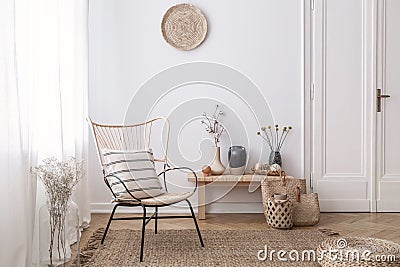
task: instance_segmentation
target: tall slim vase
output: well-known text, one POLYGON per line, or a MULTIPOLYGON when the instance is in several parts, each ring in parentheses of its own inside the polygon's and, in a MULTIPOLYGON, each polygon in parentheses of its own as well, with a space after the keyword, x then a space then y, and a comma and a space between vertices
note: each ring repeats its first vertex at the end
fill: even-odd
POLYGON ((214 175, 222 175, 224 172, 226 168, 221 162, 220 155, 220 147, 214 147, 214 157, 213 161, 210 166, 211 168, 211 174, 214 175))
MULTIPOLYGON (((79 242, 80 238, 79 221, 79 213, 78 206, 70 199, 67 204, 67 210, 65 216, 63 227, 59 233, 57 231, 54 236, 52 249, 50 249, 51 237, 50 216, 47 204, 44 204, 39 211, 39 247, 40 267, 44 267, 64 265, 67 262, 71 260, 72 253, 70 246, 74 243, 78 243, 78 253, 79 251, 79 242)), ((80 266, 79 255, 74 266, 80 266)))

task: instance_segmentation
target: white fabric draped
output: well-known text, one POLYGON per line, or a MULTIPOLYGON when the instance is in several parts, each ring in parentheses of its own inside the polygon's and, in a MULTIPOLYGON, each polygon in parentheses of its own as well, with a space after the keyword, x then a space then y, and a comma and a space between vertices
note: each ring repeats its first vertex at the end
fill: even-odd
MULTIPOLYGON (((1 0, 0 5, 0 161, 0 180, 2 192, 0 196, 0 266, 29 266, 38 262, 38 247, 39 241, 37 210, 45 201, 44 192, 39 182, 30 176, 29 167, 39 164, 46 157, 54 156, 63 159, 72 156, 87 161, 88 128, 85 120, 87 113, 87 77, 88 73, 87 50, 87 18, 88 0, 1 0)), ((78 204, 81 224, 85 226, 90 223, 90 214, 88 184, 88 178, 86 174, 77 186, 73 196, 74 201, 78 204)))

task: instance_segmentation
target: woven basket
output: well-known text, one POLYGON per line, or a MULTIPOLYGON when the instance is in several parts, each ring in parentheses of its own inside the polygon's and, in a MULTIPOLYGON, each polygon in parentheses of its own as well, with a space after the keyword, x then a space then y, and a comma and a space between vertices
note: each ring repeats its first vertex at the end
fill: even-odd
POLYGON ((324 267, 358 267, 362 266, 365 267, 386 266, 390 267, 395 266, 400 266, 400 244, 395 243, 387 240, 365 237, 336 237, 325 240, 319 247, 317 251, 319 256, 318 262, 324 267), (377 255, 381 260, 383 255, 387 257, 390 255, 395 257, 394 262, 393 259, 384 261, 377 260, 377 255), (367 250, 371 252, 368 259, 365 260, 362 253, 367 250), (334 250, 338 252, 332 256, 325 252, 334 250), (353 256, 354 251, 358 251, 359 259, 358 259, 353 256), (341 253, 343 258, 339 258, 341 253), (347 257, 344 255, 350 255, 347 257))
POLYGON ((263 203, 266 203, 267 200, 272 197, 272 195, 276 193, 283 194, 287 194, 289 198, 292 202, 295 201, 295 196, 296 188, 299 187, 302 194, 306 193, 306 179, 299 179, 291 177, 287 177, 285 172, 281 171, 279 177, 266 177, 261 183, 261 188, 263 200, 263 203))
POLYGON ((320 219, 320 209, 318 197, 318 193, 304 194, 300 194, 300 188, 297 188, 296 193, 296 201, 293 202, 293 222, 294 226, 311 226, 319 223, 320 219))
POLYGON ((268 225, 274 228, 281 229, 291 229, 293 225, 292 214, 292 203, 290 200, 280 201, 275 200, 272 196, 269 200, 268 198, 267 204, 264 208, 264 214, 265 214, 268 225))

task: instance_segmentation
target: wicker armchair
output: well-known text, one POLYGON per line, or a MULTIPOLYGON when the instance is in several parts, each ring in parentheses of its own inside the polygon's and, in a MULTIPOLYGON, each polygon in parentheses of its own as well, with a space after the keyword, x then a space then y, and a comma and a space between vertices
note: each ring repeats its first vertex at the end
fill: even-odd
POLYGON ((142 220, 140 256, 140 261, 143 261, 144 241, 146 225, 153 219, 155 223, 155 232, 157 235, 157 227, 158 219, 181 218, 192 218, 197 231, 201 246, 204 247, 204 245, 197 221, 192 207, 188 198, 194 194, 197 189, 197 177, 195 172, 189 168, 185 167, 171 167, 168 163, 167 154, 170 128, 168 119, 162 117, 158 117, 139 124, 127 125, 106 125, 93 122, 89 117, 88 121, 92 129, 99 160, 104 176, 104 181, 114 197, 113 203, 115 203, 101 241, 102 245, 104 241, 112 220, 142 220), (158 162, 163 164, 163 170, 157 177, 163 176, 163 193, 154 197, 138 198, 136 192, 141 189, 136 188, 134 193, 128 187, 127 183, 117 177, 119 186, 123 186, 125 194, 129 194, 128 197, 121 198, 115 191, 107 173, 107 164, 105 157, 104 150, 123 151, 135 151, 151 148, 152 135, 155 131, 152 127, 157 124, 161 125, 162 130, 158 136, 163 144, 163 155, 161 159, 153 158, 153 164, 158 162), (196 178, 196 184, 191 192, 172 193, 168 192, 167 183, 167 174, 181 170, 192 172, 196 178), (178 215, 174 216, 158 216, 158 208, 168 206, 182 201, 186 201, 189 207, 191 215, 183 216, 178 215), (115 211, 121 206, 126 207, 142 207, 143 213, 141 217, 132 217, 114 218, 115 211), (149 207, 154 207, 155 211, 152 215, 148 216, 146 210, 149 207))

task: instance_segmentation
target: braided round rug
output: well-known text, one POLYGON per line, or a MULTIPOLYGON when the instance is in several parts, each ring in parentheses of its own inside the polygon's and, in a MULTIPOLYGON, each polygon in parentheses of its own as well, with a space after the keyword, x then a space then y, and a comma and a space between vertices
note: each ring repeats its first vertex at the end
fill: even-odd
POLYGON ((104 229, 98 229, 93 235, 86 246, 82 251, 80 257, 82 266, 119 266, 161 266, 165 267, 188 266, 205 266, 209 267, 216 266, 302 266, 320 266, 316 261, 279 261, 276 254, 271 261, 268 257, 264 260, 259 260, 258 253, 261 249, 263 252, 259 255, 263 258, 266 244, 269 251, 274 250, 278 251, 282 249, 287 251, 296 250, 300 252, 306 250, 316 250, 323 240, 333 233, 328 231, 308 230, 277 230, 273 229, 259 230, 202 230, 205 247, 201 247, 195 230, 160 230, 157 235, 149 229, 146 233, 144 255, 144 261, 139 263, 140 231, 136 230, 110 230, 103 245, 100 242, 104 229))
POLYGON ((190 4, 178 4, 168 9, 162 20, 161 27, 163 36, 167 43, 180 50, 190 50, 195 48, 203 42, 207 33, 207 22, 205 17, 201 10, 190 4))

